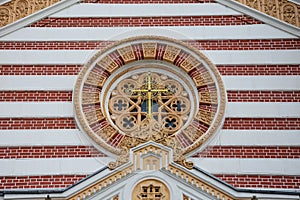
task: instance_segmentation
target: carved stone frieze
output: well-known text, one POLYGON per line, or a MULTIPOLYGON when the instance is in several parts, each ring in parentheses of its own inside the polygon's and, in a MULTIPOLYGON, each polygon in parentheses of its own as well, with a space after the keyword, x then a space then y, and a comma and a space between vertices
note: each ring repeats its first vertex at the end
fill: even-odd
POLYGON ((300 27, 300 5, 298 5, 290 1, 286 0, 234 0, 252 8, 283 21, 288 23, 297 27, 300 27))
POLYGON ((61 0, 12 0, 0 6, 0 27, 2 27, 28 16, 45 8, 52 5, 53 4, 58 2, 61 0))

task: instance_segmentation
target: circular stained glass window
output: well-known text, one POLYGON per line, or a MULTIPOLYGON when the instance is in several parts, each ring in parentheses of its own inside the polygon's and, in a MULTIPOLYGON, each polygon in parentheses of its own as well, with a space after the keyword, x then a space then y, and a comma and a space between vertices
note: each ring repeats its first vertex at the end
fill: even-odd
POLYGON ((174 153, 179 155, 191 153, 203 146, 206 141, 219 130, 222 125, 225 114, 226 94, 221 78, 217 69, 208 58, 196 49, 182 42, 162 37, 147 37, 131 38, 117 42, 100 51, 93 56, 83 68, 79 75, 75 86, 73 98, 75 113, 75 117, 77 124, 84 134, 88 136, 96 147, 114 155, 120 155, 131 148, 148 141, 158 142, 173 149, 174 153))

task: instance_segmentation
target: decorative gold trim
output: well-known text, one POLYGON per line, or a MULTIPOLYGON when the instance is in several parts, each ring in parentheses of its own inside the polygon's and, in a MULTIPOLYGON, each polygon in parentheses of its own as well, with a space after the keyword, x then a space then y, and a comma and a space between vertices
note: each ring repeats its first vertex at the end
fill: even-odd
POLYGON ((168 187, 162 182, 156 179, 147 179, 138 183, 133 190, 132 195, 132 200, 138 199, 141 200, 152 200, 156 199, 163 200, 170 200, 170 191, 168 187))
POLYGON ((287 0, 234 0, 252 8, 264 13, 268 15, 276 18, 280 20, 288 23, 297 27, 300 27, 300 5, 297 5, 297 4, 287 0))
POLYGON ((0 6, 0 27, 2 27, 21 19, 26 17, 45 8, 50 6, 55 3, 56 3, 62 0, 13 0, 11 1, 6 3, 0 6))

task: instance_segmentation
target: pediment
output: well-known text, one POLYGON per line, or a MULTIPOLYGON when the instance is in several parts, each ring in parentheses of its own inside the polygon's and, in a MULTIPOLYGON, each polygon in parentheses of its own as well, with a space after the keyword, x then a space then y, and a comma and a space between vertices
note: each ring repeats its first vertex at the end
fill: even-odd
MULTIPOLYGON (((286 0, 258 0, 254 1, 250 0, 216 0, 216 2, 221 4, 257 19, 284 31, 299 36, 300 18, 300 5, 294 2, 286 0)), ((39 0, 5 0, 0 5, 0 36, 2 36, 26 26, 34 22, 38 21, 72 5, 81 1, 78 0, 47 0, 43 1, 39 0)))
MULTIPOLYGON (((150 195, 160 195, 160 200, 177 200, 182 199, 186 196, 192 199, 237 199, 229 192, 231 188, 227 188, 220 182, 216 184, 215 180, 208 177, 200 171, 196 169, 189 170, 174 162, 172 156, 172 149, 169 148, 157 143, 150 141, 131 149, 129 162, 113 170, 105 169, 89 179, 87 179, 69 190, 65 192, 65 199, 71 200, 84 199, 94 200, 99 199, 108 199, 113 200, 118 199, 136 199, 147 200, 147 195, 151 200, 150 195), (102 177, 98 176, 102 173, 102 177)), ((51 195, 54 200, 56 195, 51 195)))
POLYGON ((110 200, 151 200, 155 199, 166 200, 210 200, 215 199, 224 200, 253 199, 255 195, 265 199, 294 199, 299 197, 295 194, 285 193, 278 191, 250 190, 236 189, 197 167, 190 170, 183 167, 173 161, 172 156, 173 150, 158 143, 150 141, 131 149, 129 162, 111 171, 107 166, 103 168, 74 185, 62 191, 47 191, 20 193, 5 194, 7 199, 30 199, 35 200, 43 199, 60 200, 97 200, 101 199, 110 200), (146 158, 155 158, 157 163, 147 162, 146 158), (148 166, 145 170, 140 166, 148 166), (154 196, 157 195, 157 198, 150 198, 154 196))

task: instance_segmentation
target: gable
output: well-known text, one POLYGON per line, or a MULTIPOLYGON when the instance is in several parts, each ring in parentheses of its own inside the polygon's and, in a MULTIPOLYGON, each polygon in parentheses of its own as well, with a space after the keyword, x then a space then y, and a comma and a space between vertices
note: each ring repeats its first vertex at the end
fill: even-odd
MULTIPOLYGON (((102 5, 100 1, 91 0, 89 5, 77 4, 54 14, 46 19, 1 37, 0 63, 1 67, 1 93, 0 114, 1 151, 0 168, 0 182, 4 190, 19 189, 24 195, 23 188, 30 188, 32 193, 38 193, 40 188, 44 188, 42 196, 49 192, 60 195, 60 191, 80 180, 92 175, 113 159, 93 148, 90 141, 84 141, 74 119, 72 99, 74 84, 80 70, 90 56, 100 49, 106 48, 111 43, 131 36, 152 35, 169 37, 188 43, 206 55, 217 68, 225 85, 229 107, 224 123, 215 142, 209 143, 205 152, 200 152, 192 158, 197 166, 238 188, 254 188, 270 190, 281 190, 276 195, 288 194, 286 187, 297 190, 299 183, 298 159, 299 155, 299 112, 298 108, 299 84, 299 38, 293 34, 261 22, 224 6, 213 1, 207 1, 197 4, 193 1, 175 1, 185 5, 166 5, 154 4, 146 8, 137 1, 123 1, 127 3, 137 3, 132 5, 102 5), (105 9, 116 8, 109 14, 101 11, 105 9), (132 8, 142 8, 141 11, 131 12, 132 8), (131 8, 129 15, 125 7, 131 8)), ((198 199, 187 190, 179 190, 191 199, 198 199)), ((118 193, 118 187, 108 190, 113 195, 118 193)), ((92 183, 87 181, 85 185, 80 185, 78 191, 92 183)), ((150 154, 145 157, 155 158, 157 163, 157 154, 150 154)), ((97 180, 101 180, 106 175, 100 173, 97 180)), ((8 198, 14 196, 7 195, 6 191, 0 191, 8 198)), ((172 181, 180 179, 172 177, 172 181)), ((227 192, 231 187, 223 189, 227 192)), ((247 198, 252 195, 246 193, 247 198)), ((259 196, 266 195, 259 192, 259 196)), ((190 133, 188 137, 194 138, 190 133)))
MULTIPOLYGON (((248 24, 253 20, 257 22, 254 23, 261 23, 252 18, 253 17, 264 22, 283 30, 299 36, 298 32, 299 24, 299 7, 296 3, 290 2, 286 0, 268 1, 264 7, 262 2, 256 1, 252 3, 243 0, 237 1, 230 1, 219 0, 215 1, 236 10, 241 13, 251 16, 251 17, 243 16, 244 19, 240 19, 248 24), (279 15, 279 10, 282 10, 279 15)), ((38 20, 50 16, 50 22, 51 20, 51 14, 55 13, 60 10, 65 8, 69 10, 68 6, 73 5, 72 9, 76 9, 76 4, 78 0, 67 1, 51 0, 41 2, 32 0, 30 1, 25 0, 21 1, 17 0, 13 0, 5 3, 0 6, 3 20, 1 20, 2 24, 1 26, 5 26, 5 29, 0 30, 0 35, 4 35, 25 26, 33 23, 38 26, 44 25, 51 26, 49 22, 49 18, 44 19, 37 23, 38 20), (20 9, 23 9, 22 15, 18 14, 20 9)), ((204 13, 207 9, 202 10, 198 10, 194 15, 198 15, 204 12, 203 16, 208 15, 204 13)), ((201 20, 205 25, 209 24, 211 20, 205 19, 205 17, 201 20)), ((58 12, 57 18, 61 14, 65 11, 58 12)), ((197 3, 197 1, 188 2, 186 3, 197 3)), ((105 11, 102 15, 100 16, 105 17, 105 11)), ((230 20, 225 20, 228 22, 233 20, 234 18, 230 20)), ((92 23, 96 23, 95 18, 92 23)), ((77 26, 81 22, 76 22, 77 26)), ((226 11, 223 9, 226 12, 230 13, 230 10, 226 11)), ((211 3, 211 1, 207 1, 207 3, 211 3)), ((218 23, 224 23, 224 20, 223 21, 218 23)), ((198 2, 202 3, 204 2, 200 1, 198 2)), ((143 10, 142 8, 137 10, 143 10)), ((87 24, 87 21, 83 22, 87 24)), ((107 23, 111 25, 111 22, 107 23)), ((219 10, 222 9, 220 6, 219 10)), ((151 13, 156 13, 152 11, 151 13)), ((154 24, 156 23, 150 22, 154 24)))

